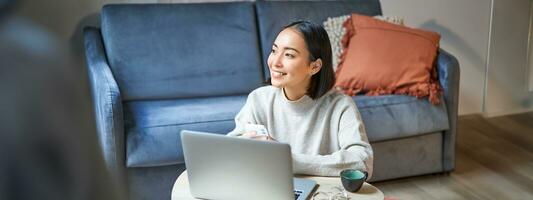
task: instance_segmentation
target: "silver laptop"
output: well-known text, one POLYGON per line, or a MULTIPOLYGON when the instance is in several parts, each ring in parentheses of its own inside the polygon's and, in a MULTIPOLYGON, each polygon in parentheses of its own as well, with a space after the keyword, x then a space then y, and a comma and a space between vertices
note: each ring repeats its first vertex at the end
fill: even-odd
POLYGON ((317 185, 313 180, 293 178, 290 145, 281 143, 231 137, 210 133, 182 130, 181 135, 182 145, 191 193, 193 197, 207 199, 227 199, 236 200, 240 199, 253 200, 267 199, 286 200, 302 200, 307 199, 317 185))

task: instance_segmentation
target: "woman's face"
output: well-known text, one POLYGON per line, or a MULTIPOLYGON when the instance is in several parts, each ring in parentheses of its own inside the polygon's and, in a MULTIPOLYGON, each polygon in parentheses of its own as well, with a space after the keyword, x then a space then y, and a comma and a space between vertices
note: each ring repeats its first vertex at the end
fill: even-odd
POLYGON ((280 32, 273 44, 272 49, 267 61, 269 67, 271 79, 271 84, 276 87, 284 88, 292 90, 305 91, 310 83, 311 77, 316 72, 316 67, 311 67, 312 62, 309 59, 309 53, 304 39, 300 33, 292 28, 287 28, 280 32))

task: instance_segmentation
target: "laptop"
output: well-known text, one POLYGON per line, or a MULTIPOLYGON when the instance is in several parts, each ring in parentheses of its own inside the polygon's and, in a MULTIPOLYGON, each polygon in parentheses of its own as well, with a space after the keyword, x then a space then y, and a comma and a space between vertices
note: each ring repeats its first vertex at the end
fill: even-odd
POLYGON ((232 137, 210 133, 184 130, 180 132, 191 195, 196 198, 209 199, 234 199, 259 200, 263 199, 290 200, 306 200, 318 185, 314 180, 293 178, 291 150, 289 144, 232 137))

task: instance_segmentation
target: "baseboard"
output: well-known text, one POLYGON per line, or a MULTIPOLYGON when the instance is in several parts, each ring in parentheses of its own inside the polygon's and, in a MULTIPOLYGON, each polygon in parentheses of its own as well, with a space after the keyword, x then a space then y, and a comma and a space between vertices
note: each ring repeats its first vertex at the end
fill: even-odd
POLYGON ((486 113, 481 113, 482 116, 486 118, 497 117, 501 116, 517 114, 529 112, 533 112, 533 108, 523 108, 519 109, 509 110, 496 112, 486 113))

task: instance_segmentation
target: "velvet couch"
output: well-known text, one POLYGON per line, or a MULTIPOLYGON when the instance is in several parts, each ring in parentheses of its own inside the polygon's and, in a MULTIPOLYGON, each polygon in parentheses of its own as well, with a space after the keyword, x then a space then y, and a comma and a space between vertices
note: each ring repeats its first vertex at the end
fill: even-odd
MULTIPOLYGON (((249 92, 262 85, 269 75, 265 60, 269 54, 272 42, 282 26, 292 21, 303 19, 321 23, 328 18, 356 12, 367 15, 381 15, 380 1, 374 0, 339 1, 272 2, 266 1, 246 2, 178 4, 117 4, 104 6, 101 13, 101 27, 85 27, 84 34, 86 57, 99 139, 108 168, 119 182, 128 185, 130 199, 169 199, 172 186, 177 176, 185 169, 179 134, 181 130, 186 129, 224 134, 234 129, 234 117, 243 105, 249 92)), ((365 123, 368 136, 374 150, 374 173, 371 182, 424 174, 448 172, 454 169, 454 162, 459 80, 459 68, 457 60, 450 54, 440 49, 436 64, 444 94, 440 105, 431 105, 428 100, 407 96, 392 95, 375 97, 353 96, 365 123)))

